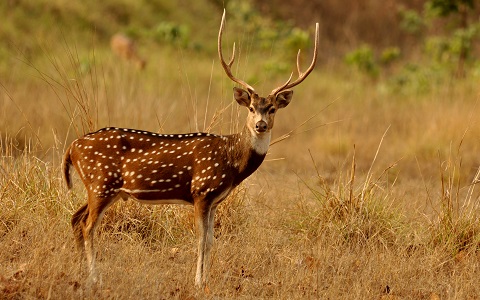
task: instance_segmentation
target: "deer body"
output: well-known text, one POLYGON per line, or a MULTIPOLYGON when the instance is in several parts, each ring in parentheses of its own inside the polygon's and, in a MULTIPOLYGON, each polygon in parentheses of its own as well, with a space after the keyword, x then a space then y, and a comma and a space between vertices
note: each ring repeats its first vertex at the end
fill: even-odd
POLYGON ((137 130, 116 128, 104 128, 74 141, 67 152, 66 161, 75 161, 75 166, 83 182, 96 197, 109 198, 123 192, 134 198, 147 203, 156 200, 160 203, 167 203, 173 199, 193 205, 195 197, 202 195, 211 195, 215 197, 224 191, 235 187, 258 168, 264 159, 266 152, 258 153, 248 131, 237 134, 222 136, 205 133, 173 134, 166 135, 137 130))
POLYGON ((299 77, 295 82, 290 83, 291 78, 283 85, 275 89, 266 97, 259 96, 251 86, 232 75, 231 70, 235 54, 235 46, 231 61, 227 64, 224 60, 221 49, 221 40, 224 24, 224 13, 219 33, 218 44, 219 56, 223 67, 228 77, 246 89, 234 88, 233 95, 238 104, 249 109, 243 130, 235 134, 222 136, 206 133, 168 134, 160 134, 139 130, 108 127, 86 135, 72 142, 64 155, 64 174, 68 187, 71 187, 70 169, 73 164, 87 190, 87 203, 72 216, 72 226, 77 244, 81 250, 85 252, 92 280, 96 281, 93 239, 95 230, 107 208, 120 198, 126 199, 130 197, 145 204, 190 204, 194 206, 195 225, 198 241, 198 256, 195 283, 198 287, 205 284, 210 252, 213 241, 214 216, 217 206, 228 196, 230 192, 259 167, 267 154, 276 112, 290 103, 293 93, 290 88, 302 82, 315 67, 318 39, 318 23, 316 33, 314 59, 305 73, 301 73, 297 57, 299 77))

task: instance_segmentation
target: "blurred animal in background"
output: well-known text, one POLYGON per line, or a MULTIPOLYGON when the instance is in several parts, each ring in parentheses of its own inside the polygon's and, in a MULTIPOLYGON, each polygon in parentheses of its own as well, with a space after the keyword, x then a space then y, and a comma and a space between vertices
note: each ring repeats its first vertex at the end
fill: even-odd
POLYGON ((135 42, 133 39, 122 33, 118 33, 113 35, 110 41, 110 45, 113 52, 114 53, 121 58, 134 63, 139 69, 145 69, 146 61, 138 55, 135 42))

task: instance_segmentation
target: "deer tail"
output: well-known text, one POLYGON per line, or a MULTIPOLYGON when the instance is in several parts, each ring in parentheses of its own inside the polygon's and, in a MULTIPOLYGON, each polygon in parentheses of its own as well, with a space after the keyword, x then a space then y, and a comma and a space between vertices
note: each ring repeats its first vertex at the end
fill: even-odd
POLYGON ((71 165, 72 167, 71 152, 71 145, 66 151, 66 152, 63 159, 63 173, 68 189, 71 189, 72 187, 71 177, 70 170, 71 165))

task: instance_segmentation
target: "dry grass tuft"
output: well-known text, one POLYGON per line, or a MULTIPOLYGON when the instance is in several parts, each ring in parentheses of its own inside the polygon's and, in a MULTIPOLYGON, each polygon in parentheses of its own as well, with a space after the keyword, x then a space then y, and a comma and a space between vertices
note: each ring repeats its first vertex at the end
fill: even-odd
POLYGON ((466 252, 473 253, 480 251, 480 207, 478 201, 478 191, 475 190, 480 173, 477 171, 470 184, 462 188, 460 175, 458 170, 462 167, 462 160, 458 156, 459 149, 457 153, 450 155, 447 160, 442 162, 439 167, 440 171, 441 189, 439 197, 440 206, 436 213, 436 219, 432 222, 430 227, 431 243, 436 246, 443 247, 454 257, 463 256, 466 252))

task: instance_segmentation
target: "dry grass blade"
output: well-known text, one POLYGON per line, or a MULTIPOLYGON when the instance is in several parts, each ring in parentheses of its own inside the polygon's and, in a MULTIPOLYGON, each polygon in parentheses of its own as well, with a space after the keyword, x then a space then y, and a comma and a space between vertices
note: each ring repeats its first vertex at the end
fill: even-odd
MULTIPOLYGON (((212 61, 212 65, 210 73, 210 78, 208 87, 207 100, 205 106, 204 120, 203 129, 205 131, 207 127, 207 116, 209 105, 210 96, 212 83, 214 66, 214 61, 212 61)), ((212 121, 209 126, 209 128, 212 123, 212 121)))
POLYGON ((222 121, 222 118, 221 118, 227 110, 229 108, 233 106, 233 103, 231 103, 226 106, 220 109, 221 110, 216 110, 213 115, 208 126, 204 129, 206 132, 211 132, 216 126, 221 125, 222 121))
POLYGON ((74 78, 68 75, 67 67, 60 62, 59 59, 50 54, 48 50, 44 49, 43 50, 54 72, 52 75, 42 70, 26 58, 24 63, 36 71, 39 76, 51 89, 55 94, 60 103, 67 114, 72 121, 79 117, 81 130, 75 122, 72 123, 77 135, 80 136, 95 129, 97 125, 98 113, 97 96, 97 74, 90 69, 89 70, 91 85, 93 89, 93 93, 89 93, 89 89, 84 81, 82 74, 79 73, 80 60, 77 51, 73 52, 68 45, 66 40, 64 40, 64 49, 68 56, 69 64, 69 68, 74 72, 74 78), (77 109, 81 112, 76 114, 77 109))
POLYGON ((391 126, 388 126, 381 138, 375 154, 373 159, 370 165, 370 167, 367 173, 365 182, 364 183, 364 187, 363 187, 360 199, 361 203, 363 203, 366 194, 368 190, 368 187, 371 183, 372 169, 375 162, 379 153, 381 146, 386 135, 390 127, 391 126))
POLYGON ((23 111, 18 105, 13 98, 6 87, 4 85, 1 81, 0 84, 0 85, 4 91, 8 98, 14 105, 16 108, 22 115, 25 121, 28 124, 31 131, 35 136, 38 143, 42 149, 44 148, 42 144, 42 142, 38 134, 36 129, 35 131, 31 123, 28 118, 23 111))
POLYGON ((270 146, 272 146, 289 138, 295 135, 307 132, 325 126, 333 124, 340 122, 342 122, 342 120, 340 120, 329 122, 312 127, 300 132, 296 132, 298 129, 303 127, 304 126, 313 119, 315 118, 332 105, 340 98, 337 98, 337 99, 333 101, 327 105, 318 112, 312 115, 302 122, 292 130, 285 134, 277 138, 270 142, 270 146))

